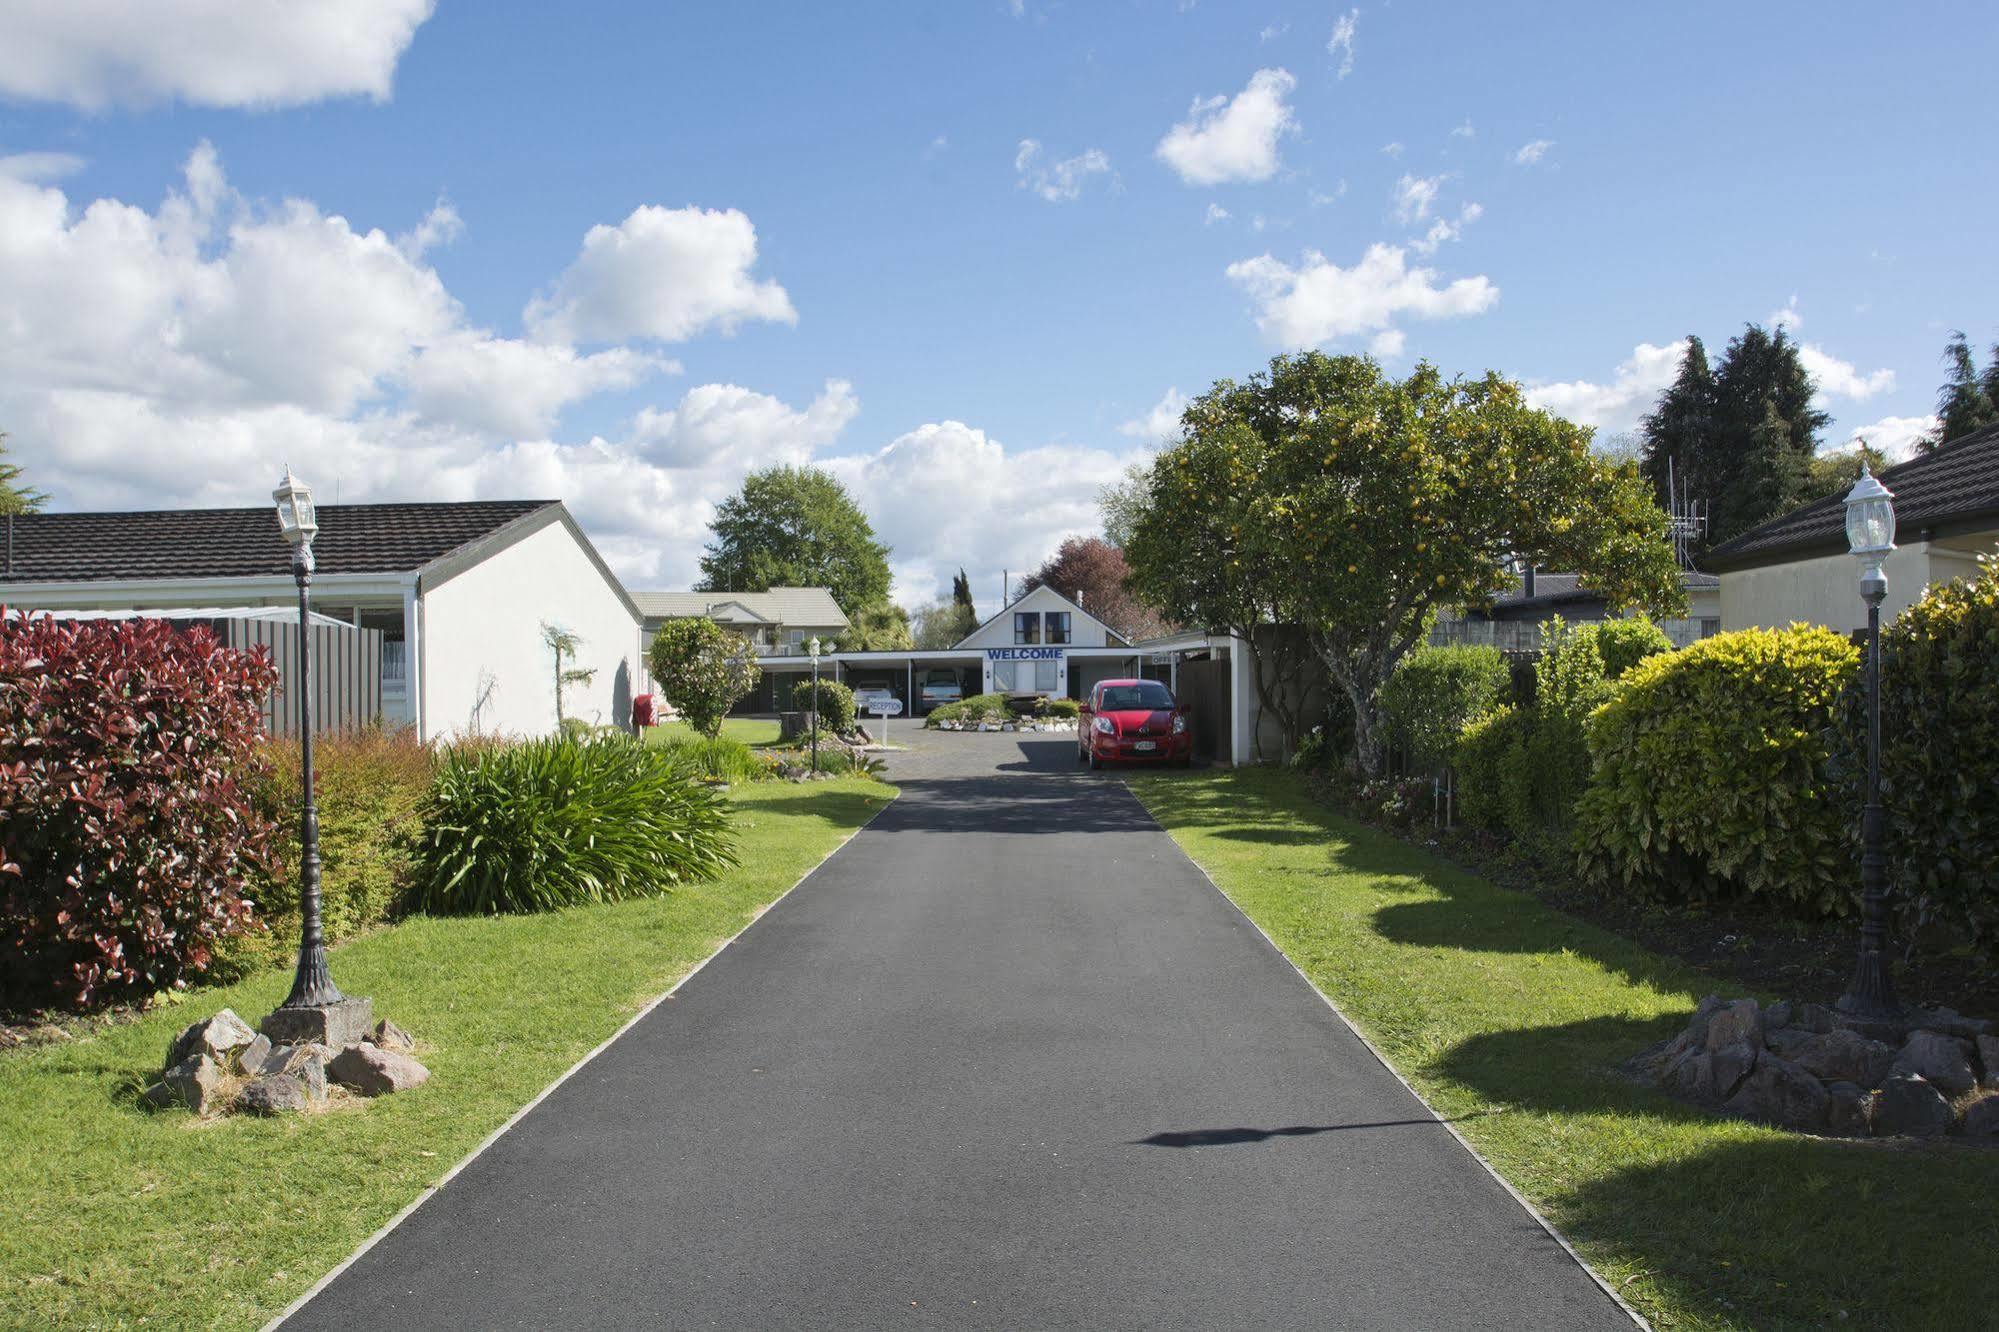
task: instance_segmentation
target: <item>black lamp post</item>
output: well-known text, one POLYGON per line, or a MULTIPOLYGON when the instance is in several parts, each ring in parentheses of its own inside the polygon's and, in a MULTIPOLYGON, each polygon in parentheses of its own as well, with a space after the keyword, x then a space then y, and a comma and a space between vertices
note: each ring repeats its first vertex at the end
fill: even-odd
POLYGON ((1861 946, 1855 973, 1836 1008, 1861 1023, 1892 1025, 1902 1016, 1892 980, 1888 943, 1886 856, 1883 849, 1884 817, 1879 794, 1880 754, 1880 610, 1888 587, 1881 563, 1894 548, 1895 522, 1892 493, 1863 466, 1863 473, 1845 500, 1849 549, 1862 563, 1860 590, 1868 609, 1865 669, 1868 748, 1866 800, 1862 816, 1862 870, 1863 900, 1861 946))
POLYGON ((807 649, 811 660, 813 682, 811 720, 812 733, 811 742, 811 757, 812 771, 816 774, 819 769, 818 751, 819 747, 819 715, 818 710, 820 699, 818 690, 819 676, 818 670, 821 647, 820 639, 815 635, 807 642, 807 649))
POLYGON ((310 1040, 337 1047, 362 1036, 373 1011, 369 999, 346 997, 331 981, 322 929, 320 878, 313 759, 313 722, 311 708, 309 587, 314 565, 311 544, 318 528, 310 487, 295 479, 287 466, 283 480, 273 494, 282 535, 292 549, 291 570, 298 588, 299 619, 298 672, 293 686, 297 695, 301 744, 303 796, 300 825, 301 858, 300 869, 301 940, 294 981, 288 997, 261 1025, 272 1040, 310 1040))

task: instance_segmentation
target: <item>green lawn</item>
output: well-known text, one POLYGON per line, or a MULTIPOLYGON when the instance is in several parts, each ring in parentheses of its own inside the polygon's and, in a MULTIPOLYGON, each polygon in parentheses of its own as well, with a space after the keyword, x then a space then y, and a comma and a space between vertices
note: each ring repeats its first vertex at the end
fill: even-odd
POLYGON ((1701 994, 1720 988, 1697 972, 1325 811, 1286 772, 1251 770, 1137 777, 1130 784, 1177 841, 1512 1184, 1544 1210, 1596 1270, 1660 1327, 1990 1327, 1993 1260, 1999 1246, 1999 1152, 1961 1145, 1822 1141, 1712 1118, 1617 1076, 1616 1063, 1680 1028, 1701 994))
POLYGON ((308 1118, 198 1122, 185 1112, 149 1113, 134 1105, 130 1092, 155 1073, 177 1028, 227 1005, 253 1023, 283 997, 290 977, 282 972, 192 995, 186 1003, 66 1044, 0 1054, 0 1327, 257 1325, 290 1302, 556 1077, 754 917, 894 796, 893 789, 862 779, 803 786, 772 783, 733 790, 742 864, 720 881, 646 901, 503 919, 414 919, 335 950, 335 980, 414 1033, 434 1080, 414 1091, 308 1118))
MULTIPOLYGON (((722 720, 721 737, 738 741, 752 747, 761 747, 775 744, 779 739, 780 725, 776 719, 729 717, 722 720)), ((691 737, 699 734, 692 727, 681 721, 671 721, 647 730, 648 743, 662 743, 671 737, 691 737)))

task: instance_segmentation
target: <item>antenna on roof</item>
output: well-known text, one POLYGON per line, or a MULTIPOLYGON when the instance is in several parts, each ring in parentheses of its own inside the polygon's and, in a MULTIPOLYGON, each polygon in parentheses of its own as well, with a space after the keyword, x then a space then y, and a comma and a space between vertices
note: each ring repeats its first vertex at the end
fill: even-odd
POLYGON ((1673 461, 1670 455, 1667 460, 1668 472, 1667 476, 1669 531, 1676 558, 1682 567, 1689 570, 1694 569, 1693 548, 1706 534, 1708 527, 1708 500, 1696 500, 1685 496, 1676 480, 1673 461))

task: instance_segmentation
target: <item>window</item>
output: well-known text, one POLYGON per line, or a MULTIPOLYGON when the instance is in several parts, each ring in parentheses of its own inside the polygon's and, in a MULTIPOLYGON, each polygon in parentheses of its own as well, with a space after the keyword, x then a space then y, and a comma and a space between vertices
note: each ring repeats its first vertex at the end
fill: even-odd
POLYGON ((1070 612, 1050 612, 1044 614, 1045 642, 1049 644, 1067 644, 1070 640, 1070 612))
POLYGON ((1100 686, 1096 711, 1171 710, 1174 706, 1173 695, 1164 685, 1156 681, 1147 680, 1126 684, 1111 684, 1100 686))
POLYGON ((1011 693, 1015 691, 1016 671, 1017 663, 1009 659, 992 662, 992 675, 994 692, 1011 693))
POLYGON ((1014 644, 1019 645, 1035 645, 1041 643, 1040 633, 1041 615, 1036 612, 1016 612, 1014 616, 1014 644))
POLYGON ((1035 689, 1038 693, 1051 694, 1056 690, 1059 662, 1052 658, 1043 658, 1034 661, 1035 689))

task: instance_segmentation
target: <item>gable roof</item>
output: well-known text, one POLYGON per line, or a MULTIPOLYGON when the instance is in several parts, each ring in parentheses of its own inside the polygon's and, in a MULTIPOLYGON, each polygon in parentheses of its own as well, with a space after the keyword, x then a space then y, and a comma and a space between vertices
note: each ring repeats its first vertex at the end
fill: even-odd
MULTIPOLYGON (((1999 527, 1999 426, 1991 426, 1882 472, 1879 479, 1893 492, 1898 532, 1906 542, 1999 527)), ((1774 518, 1718 546, 1703 562, 1712 570, 1735 570, 1847 551, 1843 491, 1774 518)))
MULTIPOLYGON (((1494 618, 1521 618, 1535 611, 1559 608, 1566 605, 1603 605, 1603 595, 1584 585, 1579 574, 1536 571, 1533 595, 1526 593, 1524 579, 1516 579, 1514 587, 1493 597, 1489 610, 1494 618)), ((1680 580, 1683 591, 1713 590, 1719 587, 1719 578, 1710 573, 1682 570, 1680 580)))
POLYGON ((737 592, 656 590, 633 592, 633 599, 646 619, 684 618, 711 615, 729 605, 738 606, 762 622, 807 627, 848 627, 849 621, 827 588, 775 587, 761 593, 737 592))
POLYGON ((1131 640, 1085 609, 1078 603, 1055 590, 1050 584, 1040 584, 1017 597, 954 644, 953 648, 962 648, 980 633, 1030 598, 1041 593, 1045 593, 1071 608, 1076 613, 1101 626, 1108 638, 1119 644, 1129 646, 1131 640))
MULTIPOLYGON (((98 582, 290 576, 291 551, 280 535, 273 508, 251 508, 29 514, 13 516, 1 529, 0 584, 35 582, 98 582)), ((322 505, 317 510, 319 530, 312 546, 317 574, 404 573, 421 570, 467 548, 500 536, 517 523, 529 530, 567 516, 558 500, 322 505)))

